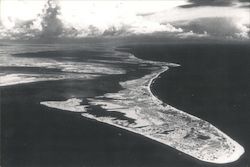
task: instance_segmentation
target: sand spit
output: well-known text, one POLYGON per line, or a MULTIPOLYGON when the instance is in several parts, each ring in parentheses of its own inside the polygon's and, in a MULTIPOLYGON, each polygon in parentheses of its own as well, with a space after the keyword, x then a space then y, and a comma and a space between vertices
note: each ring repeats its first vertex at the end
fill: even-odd
MULTIPOLYGON (((229 163, 237 160, 244 152, 244 148, 231 138, 208 122, 199 118, 186 113, 164 103, 152 94, 150 87, 154 81, 159 75, 167 70, 170 64, 165 63, 145 61, 141 60, 143 62, 151 63, 155 66, 158 65, 158 68, 154 68, 151 73, 141 78, 123 82, 119 82, 123 89, 116 93, 108 93, 101 96, 91 98, 87 98, 89 107, 94 106, 99 106, 105 110, 105 116, 97 116, 85 107, 87 105, 80 105, 81 99, 73 98, 62 102, 51 101, 41 102, 41 104, 49 107, 76 112, 81 112, 82 116, 102 122, 139 134, 164 144, 202 161, 220 164, 229 163), (132 123, 127 120, 117 118, 108 114, 111 112, 116 112, 124 114, 127 118, 135 120, 132 123)), ((134 59, 139 63, 140 63, 137 58, 134 59)))
POLYGON ((54 108, 64 110, 75 112, 86 112, 86 106, 82 105, 81 104, 82 100, 75 98, 71 98, 73 99, 69 99, 65 101, 55 101, 41 102, 40 104, 47 106, 51 108, 54 108))
POLYGON ((176 149, 202 161, 221 164, 236 161, 244 152, 244 148, 228 136, 211 124, 201 119, 191 115, 165 104, 154 96, 150 90, 150 86, 152 83, 164 70, 159 70, 161 71, 154 72, 140 79, 120 83, 125 89, 115 94, 107 94, 101 97, 90 99, 90 105, 99 105, 106 110, 111 111, 124 113, 129 118, 135 119, 135 123, 130 124, 124 121, 120 122, 115 118, 95 117, 89 115, 92 113, 83 113, 82 115, 89 118, 95 119, 99 121, 111 124, 118 127, 126 129, 145 136, 176 149), (105 100, 107 97, 113 100, 105 100))

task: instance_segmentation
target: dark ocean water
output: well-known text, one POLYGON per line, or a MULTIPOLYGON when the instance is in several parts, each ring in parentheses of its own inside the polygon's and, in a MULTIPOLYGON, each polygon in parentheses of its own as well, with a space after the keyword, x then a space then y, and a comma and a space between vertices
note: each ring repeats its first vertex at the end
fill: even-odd
MULTIPOLYGON (((123 64, 122 68, 127 70, 128 74, 110 75, 105 75, 99 78, 90 80, 75 80, 49 81, 1 87, 1 166, 6 167, 83 167, 87 166, 108 167, 112 166, 117 167, 206 167, 228 166, 233 167, 249 167, 249 143, 250 139, 249 130, 249 82, 248 77, 250 73, 249 68, 249 47, 241 45, 225 46, 207 45, 139 45, 132 46, 130 51, 140 58, 178 63, 183 66, 176 68, 172 68, 158 78, 153 86, 154 93, 162 100, 180 109, 209 121, 219 128, 245 147, 246 152, 240 161, 227 165, 214 165, 202 162, 189 157, 169 147, 133 133, 112 126, 87 119, 75 113, 48 108, 39 104, 41 101, 54 100, 65 100, 73 96, 83 98, 97 96, 109 92, 116 92, 122 88, 118 82, 142 77, 151 71, 135 64, 123 64), (237 105, 237 110, 231 106, 237 105)), ((81 57, 86 53, 85 51, 59 52, 58 51, 18 55, 22 57, 39 57, 45 55, 56 60, 69 56, 75 61, 85 61, 89 59, 81 57)), ((15 71, 36 72, 49 73, 45 70, 36 68, 5 67, 0 70, 15 71)), ((96 112, 101 112, 101 108, 95 107, 96 112)), ((57 73, 57 70, 48 72, 57 73)))
MULTIPOLYGON (((99 122, 84 118, 78 113, 74 113, 55 109, 40 105, 40 101, 55 100, 66 100, 73 97, 82 98, 85 105, 87 97, 93 97, 112 92, 116 92, 121 89, 119 82, 143 77, 151 71, 143 66, 141 67, 136 64, 123 62, 122 64, 116 63, 119 67, 126 69, 127 73, 118 75, 105 75, 99 78, 84 80, 73 79, 54 81, 47 81, 1 87, 0 89, 1 95, 1 166, 6 167, 109 167, 135 167, 176 166, 187 166, 200 167, 200 162, 182 154, 175 150, 139 135, 99 122)), ((39 58, 43 56, 50 59, 59 60, 70 57, 77 62, 86 61, 90 61, 97 56, 87 57, 86 51, 81 51, 63 51, 25 53, 14 56, 23 57, 39 58)), ((40 68, 22 67, 3 67, 2 70, 8 73, 14 73, 23 72, 34 73, 38 72, 42 74, 53 73, 61 74, 61 70, 40 68)), ((102 113, 102 109, 96 105, 93 112, 102 113)), ((100 56, 98 60, 102 59, 107 57, 100 56)), ((114 60, 114 57, 108 59, 114 60)))
POLYGON ((208 121, 220 129, 242 145, 245 149, 245 153, 239 161, 227 166, 250 167, 250 91, 250 46, 241 44, 242 45, 230 44, 226 45, 220 44, 206 44, 162 45, 142 45, 130 46, 132 53, 141 58, 145 59, 170 62, 180 64, 180 67, 171 68, 157 79, 153 86, 153 91, 155 95, 168 104, 208 121))

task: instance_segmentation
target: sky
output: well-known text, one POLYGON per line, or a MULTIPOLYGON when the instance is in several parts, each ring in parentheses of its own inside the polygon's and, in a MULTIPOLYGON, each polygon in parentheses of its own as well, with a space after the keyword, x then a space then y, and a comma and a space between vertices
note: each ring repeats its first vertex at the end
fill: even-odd
POLYGON ((111 0, 107 1, 101 0, 35 0, 0 0, 0 39, 52 39, 57 38, 61 39, 68 38, 72 39, 89 37, 113 37, 136 36, 150 35, 155 36, 159 35, 168 38, 189 39, 205 39, 235 40, 250 41, 250 0, 167 0, 163 1, 157 0, 111 0))

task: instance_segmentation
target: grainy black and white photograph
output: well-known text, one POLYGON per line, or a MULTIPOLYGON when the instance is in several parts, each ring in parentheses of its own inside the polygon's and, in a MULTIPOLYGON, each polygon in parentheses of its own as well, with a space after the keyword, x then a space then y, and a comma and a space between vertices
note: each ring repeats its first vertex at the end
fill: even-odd
POLYGON ((250 167, 250 0, 0 0, 0 143, 0 167, 250 167))

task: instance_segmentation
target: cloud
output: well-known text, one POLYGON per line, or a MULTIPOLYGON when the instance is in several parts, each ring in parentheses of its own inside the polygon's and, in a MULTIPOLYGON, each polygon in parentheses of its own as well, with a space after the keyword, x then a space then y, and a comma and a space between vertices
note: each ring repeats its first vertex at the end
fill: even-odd
POLYGON ((239 2, 243 2, 250 3, 250 0, 239 0, 239 2))
POLYGON ((42 13, 37 15, 36 18, 28 20, 23 20, 15 19, 11 22, 13 22, 13 27, 6 27, 8 28, 2 26, 0 32, 2 32, 0 35, 1 38, 19 39, 40 38, 55 38, 59 36, 63 33, 63 24, 59 18, 58 17, 60 14, 60 8, 56 1, 50 0, 48 0, 44 7, 42 13))
POLYGON ((232 6, 234 1, 235 0, 189 0, 189 2, 188 0, 189 4, 180 6, 180 7, 185 8, 199 7, 202 6, 232 6))
POLYGON ((246 8, 250 8, 250 0, 239 0, 240 4, 240 7, 246 8))
POLYGON ((150 16, 156 13, 152 12, 149 12, 151 13, 138 13, 137 16, 141 16, 145 17, 146 16, 150 16))
MULTIPOLYGON (((147 13, 147 11, 155 11, 156 9, 152 10, 149 5, 146 7, 150 9, 139 10, 136 8, 133 9, 128 3, 124 4, 113 2, 109 2, 110 11, 109 11, 103 7, 108 4, 100 4, 101 2, 91 4, 90 2, 82 4, 85 10, 79 8, 67 8, 70 4, 65 3, 61 6, 58 0, 48 0, 44 7, 41 14, 39 14, 33 19, 22 21, 18 19, 12 19, 11 25, 12 23, 14 25, 6 29, 1 28, 0 33, 0 38, 21 39, 45 39, 49 40, 61 38, 80 38, 84 37, 107 36, 125 36, 135 34, 142 34, 158 32, 180 32, 182 29, 177 29, 173 26, 169 24, 162 24, 156 21, 148 20, 142 13, 147 13), (72 9, 76 9, 75 13, 72 9)), ((77 5, 72 6, 77 7, 77 5)), ((162 8, 159 4, 158 6, 162 8)))
POLYGON ((169 1, 151 2, 143 1, 145 5, 141 6, 141 1, 109 1, 105 2, 97 1, 77 1, 71 2, 67 1, 45 0, 43 7, 37 8, 33 17, 27 14, 21 17, 12 17, 10 12, 10 16, 6 16, 2 26, 0 24, 0 39, 40 39, 44 40, 71 39, 76 39, 88 37, 120 37, 138 35, 160 35, 173 38, 208 38, 217 37, 221 39, 233 38, 240 39, 249 39, 249 18, 247 9, 232 7, 209 7, 205 6, 210 3, 222 5, 232 5, 234 1, 212 0, 196 1, 198 0, 191 0, 189 1, 206 7, 200 8, 179 8, 178 6, 185 4, 180 1, 176 4, 172 0, 169 5, 169 1), (29 19, 21 20, 24 16, 29 19))
POLYGON ((41 29, 42 27, 41 33, 41 37, 45 37, 46 38, 51 37, 49 38, 57 37, 63 33, 63 24, 61 20, 57 17, 60 15, 60 7, 56 2, 52 0, 48 0, 47 4, 46 5, 42 15, 41 16, 41 29))
POLYGON ((212 37, 205 31, 202 33, 195 33, 192 31, 187 31, 189 32, 185 32, 177 34, 178 37, 183 38, 205 38, 212 37))
POLYGON ((202 18, 191 20, 185 21, 181 21, 173 23, 172 24, 177 27, 181 28, 186 32, 190 32, 198 34, 203 34, 205 33, 210 35, 211 36, 215 37, 234 38, 249 39, 250 37, 249 35, 250 31, 249 22, 247 25, 243 22, 238 22, 231 18, 219 17, 210 17, 206 18, 202 18))
POLYGON ((219 7, 232 6, 239 4, 244 7, 249 7, 249 5, 250 1, 248 0, 188 0, 189 4, 181 5, 180 7, 184 8, 188 8, 209 6, 219 7))

